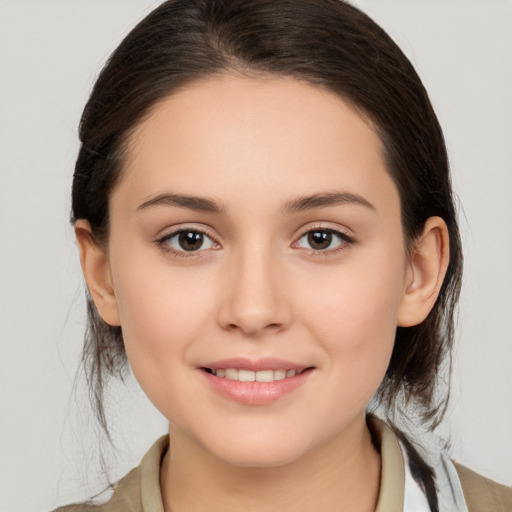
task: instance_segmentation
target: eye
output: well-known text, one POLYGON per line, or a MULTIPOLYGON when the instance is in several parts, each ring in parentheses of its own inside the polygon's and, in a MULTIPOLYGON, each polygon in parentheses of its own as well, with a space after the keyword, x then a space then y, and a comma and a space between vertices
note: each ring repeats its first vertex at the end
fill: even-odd
POLYGON ((182 229, 162 238, 158 242, 164 249, 179 253, 188 252, 197 252, 203 250, 215 248, 218 244, 211 239, 207 234, 199 230, 187 229, 182 229))
POLYGON ((296 246, 317 251, 325 251, 334 250, 353 243, 352 238, 340 231, 325 228, 323 229, 317 229, 311 230, 303 234, 296 243, 296 246))

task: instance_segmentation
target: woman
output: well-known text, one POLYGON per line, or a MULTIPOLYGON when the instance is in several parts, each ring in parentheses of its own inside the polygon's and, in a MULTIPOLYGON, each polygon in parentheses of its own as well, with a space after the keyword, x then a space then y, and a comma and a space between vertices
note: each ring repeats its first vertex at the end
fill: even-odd
MULTIPOLYGON (((83 355, 97 399, 95 404, 103 424, 102 385, 107 375, 120 375, 128 361, 144 392, 169 421, 170 436, 157 442, 139 467, 122 480, 104 510, 230 510, 243 504, 245 509, 344 510, 469 510, 506 510, 512 502, 510 491, 454 464, 439 450, 416 448, 392 424, 413 410, 423 425, 433 430, 443 416, 447 398, 436 384, 440 368, 450 357, 453 335, 453 316, 460 286, 462 259, 443 136, 423 86, 409 62, 384 32, 359 10, 337 0, 290 2, 260 1, 171 1, 160 5, 125 38, 99 77, 82 117, 80 150, 73 182, 73 220, 89 294, 89 330, 83 355), (368 413, 371 397, 388 419, 389 426, 368 413)), ((84 504, 69 509, 88 510, 84 504)))

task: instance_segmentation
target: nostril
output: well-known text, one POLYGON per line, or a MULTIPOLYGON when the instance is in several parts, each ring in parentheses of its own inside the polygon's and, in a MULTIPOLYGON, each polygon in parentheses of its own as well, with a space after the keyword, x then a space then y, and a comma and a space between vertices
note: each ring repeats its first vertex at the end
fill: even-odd
POLYGON ((241 331, 247 336, 251 338, 259 337, 266 333, 276 333, 280 331, 283 327, 283 325, 279 323, 270 323, 266 325, 253 325, 248 322, 242 323, 241 324, 231 323, 226 326, 226 330, 232 332, 241 331))

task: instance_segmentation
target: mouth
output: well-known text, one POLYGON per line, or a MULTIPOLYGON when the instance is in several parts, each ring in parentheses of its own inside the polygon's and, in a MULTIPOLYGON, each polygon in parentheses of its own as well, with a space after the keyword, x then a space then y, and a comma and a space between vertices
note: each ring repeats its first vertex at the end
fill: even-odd
POLYGON ((268 383, 288 379, 298 375, 311 368, 281 369, 266 369, 254 371, 252 370, 240 368, 219 368, 215 369, 204 367, 201 369, 213 376, 234 381, 247 382, 253 382, 268 383))
POLYGON ((246 405, 266 405, 277 401, 286 396, 291 395, 306 384, 312 377, 315 367, 311 366, 302 366, 292 362, 273 358, 267 358, 256 361, 251 361, 244 358, 233 358, 206 364, 198 368, 205 377, 208 384, 215 392, 228 399, 246 405))

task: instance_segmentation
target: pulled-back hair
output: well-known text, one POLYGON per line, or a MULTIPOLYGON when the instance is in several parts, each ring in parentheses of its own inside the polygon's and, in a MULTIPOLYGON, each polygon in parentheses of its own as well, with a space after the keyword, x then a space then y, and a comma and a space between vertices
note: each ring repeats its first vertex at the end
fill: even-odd
MULTIPOLYGON (((421 232, 427 219, 432 216, 442 217, 448 226, 450 242, 449 266, 438 298, 428 317, 418 326, 397 328, 393 353, 384 379, 375 398, 391 415, 413 405, 420 419, 429 428, 434 428, 444 415, 450 387, 440 387, 438 375, 444 363, 450 368, 454 329, 454 314, 461 283, 462 257, 447 156, 443 135, 427 94, 412 65, 384 30, 358 9, 341 0, 171 0, 162 4, 136 26, 113 53, 99 76, 83 113, 80 125, 81 146, 75 169, 72 197, 72 220, 89 220, 96 243, 107 244, 109 227, 109 198, 121 176, 127 139, 137 126, 160 101, 196 80, 224 73, 236 72, 252 77, 272 76, 289 77, 328 89, 347 101, 373 125, 383 144, 387 169, 399 192, 404 236, 410 249, 421 232)), ((82 361, 85 367, 93 403, 101 424, 108 434, 103 405, 104 386, 110 377, 123 375, 127 363, 121 328, 106 325, 88 295, 88 323, 82 361)))

